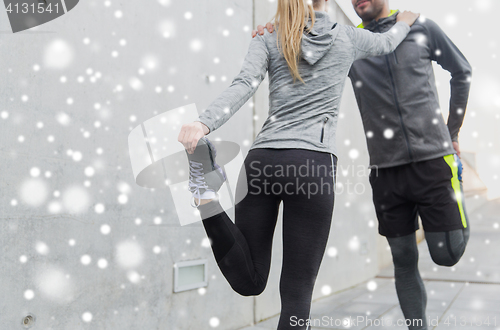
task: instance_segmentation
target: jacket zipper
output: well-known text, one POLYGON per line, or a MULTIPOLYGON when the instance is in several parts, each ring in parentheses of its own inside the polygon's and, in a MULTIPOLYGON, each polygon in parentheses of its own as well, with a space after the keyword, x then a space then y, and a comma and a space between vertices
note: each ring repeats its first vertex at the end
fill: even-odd
POLYGON ((394 80, 389 61, 388 55, 385 55, 386 62, 388 69, 390 77, 393 90, 394 99, 396 107, 398 111, 399 116, 402 128, 403 128, 403 132, 407 146, 410 160, 413 160, 412 152, 411 151, 408 137, 405 125, 404 124, 401 111, 399 105, 398 99, 396 93, 395 83, 394 80))
POLYGON ((328 117, 325 117, 323 121, 321 133, 320 142, 323 143, 324 131, 327 120, 328 122, 328 117))
POLYGON ((399 64, 398 59, 396 52, 396 50, 393 51, 393 52, 396 64, 399 64))

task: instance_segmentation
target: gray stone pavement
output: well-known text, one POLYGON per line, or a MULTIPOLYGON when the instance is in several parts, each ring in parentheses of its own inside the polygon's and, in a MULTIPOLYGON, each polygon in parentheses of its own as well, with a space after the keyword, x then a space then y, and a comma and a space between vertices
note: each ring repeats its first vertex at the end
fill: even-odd
MULTIPOLYGON (((500 330, 500 198, 486 203, 469 214, 471 234, 467 249, 459 263, 452 267, 438 266, 432 262, 425 239, 419 243, 419 269, 424 280, 428 298, 427 309, 427 317, 432 322, 429 329, 438 330, 453 329, 466 330, 484 328, 500 330)), ((394 324, 399 320, 404 320, 398 301, 394 284, 392 265, 380 271, 376 277, 356 286, 314 301, 311 311, 311 319, 318 323, 312 329, 339 329, 367 330, 384 329, 405 330, 409 327, 394 324), (350 319, 359 322, 346 323, 350 319)), ((262 330, 277 329, 278 315, 250 327, 246 327, 240 330, 262 330)))

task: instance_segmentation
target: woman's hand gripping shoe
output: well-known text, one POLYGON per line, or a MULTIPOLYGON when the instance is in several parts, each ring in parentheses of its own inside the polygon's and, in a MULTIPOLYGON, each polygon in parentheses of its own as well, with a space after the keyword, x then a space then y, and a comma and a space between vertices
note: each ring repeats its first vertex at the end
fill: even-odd
POLYGON ((196 208, 200 205, 201 199, 214 199, 218 197, 217 191, 218 191, 227 178, 224 170, 215 162, 216 154, 216 150, 214 146, 206 137, 202 137, 198 142, 193 154, 190 154, 186 151, 189 163, 189 189, 192 195, 191 205, 196 208), (195 198, 199 199, 197 204, 195 198))

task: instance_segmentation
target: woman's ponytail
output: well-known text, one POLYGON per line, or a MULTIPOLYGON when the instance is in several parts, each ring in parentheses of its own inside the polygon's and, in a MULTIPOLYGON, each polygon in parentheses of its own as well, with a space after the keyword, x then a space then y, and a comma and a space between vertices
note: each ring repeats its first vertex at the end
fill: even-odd
POLYGON ((284 57, 287 62, 290 71, 294 79, 294 83, 298 79, 304 83, 299 73, 298 66, 298 62, 300 58, 302 36, 309 18, 311 18, 312 24, 307 30, 309 32, 314 25, 315 19, 315 15, 311 0, 278 0, 278 4, 277 11, 274 17, 277 28, 278 35, 277 42, 277 46, 280 52, 284 57))

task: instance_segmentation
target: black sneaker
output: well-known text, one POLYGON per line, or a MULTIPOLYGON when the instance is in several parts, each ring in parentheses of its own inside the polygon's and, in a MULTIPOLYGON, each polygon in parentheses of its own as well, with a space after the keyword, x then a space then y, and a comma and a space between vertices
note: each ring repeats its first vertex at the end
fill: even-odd
POLYGON ((227 178, 224 170, 215 162, 216 154, 216 150, 213 144, 206 137, 202 137, 198 142, 198 143, 193 154, 190 154, 186 151, 190 167, 189 180, 189 186, 188 188, 192 194, 191 205, 196 208, 200 205, 195 203, 195 197, 199 199, 214 199, 218 197, 217 191, 218 191, 227 178))

